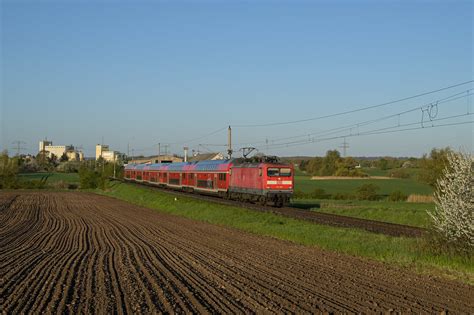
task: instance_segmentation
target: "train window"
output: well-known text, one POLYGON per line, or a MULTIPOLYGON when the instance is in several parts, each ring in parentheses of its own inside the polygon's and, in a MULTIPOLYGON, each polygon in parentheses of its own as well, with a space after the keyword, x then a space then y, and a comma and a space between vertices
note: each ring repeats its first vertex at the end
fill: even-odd
POLYGON ((289 168, 281 168, 280 171, 280 176, 291 176, 291 169, 289 168))
POLYGON ((220 173, 219 176, 219 180, 224 181, 226 180, 226 174, 224 173, 220 173))
POLYGON ((263 169, 259 168, 259 176, 262 176, 262 170, 263 169))
POLYGON ((278 168, 268 168, 267 171, 267 175, 271 177, 280 176, 280 172, 278 168))

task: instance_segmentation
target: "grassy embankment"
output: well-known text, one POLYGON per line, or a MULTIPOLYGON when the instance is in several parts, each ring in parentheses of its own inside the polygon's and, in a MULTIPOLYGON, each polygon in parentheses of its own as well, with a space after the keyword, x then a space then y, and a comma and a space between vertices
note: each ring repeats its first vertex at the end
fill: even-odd
POLYGON ((292 201, 294 206, 314 211, 354 217, 366 219, 394 223, 427 228, 429 225, 429 217, 426 210, 434 210, 434 203, 415 203, 401 202, 379 201, 338 200, 326 200, 305 199, 292 201))
POLYGON ((234 228, 261 235, 268 236, 309 246, 315 246, 352 255, 365 257, 388 263, 407 267, 418 272, 445 276, 474 284, 474 262, 472 258, 468 258, 444 254, 437 254, 429 250, 425 240, 388 236, 366 232, 362 230, 337 228, 319 225, 266 213, 261 213, 241 208, 200 201, 185 197, 180 197, 175 202, 175 196, 142 187, 119 183, 114 183, 108 191, 95 191, 95 192, 123 200, 163 212, 172 214, 210 223, 234 228))

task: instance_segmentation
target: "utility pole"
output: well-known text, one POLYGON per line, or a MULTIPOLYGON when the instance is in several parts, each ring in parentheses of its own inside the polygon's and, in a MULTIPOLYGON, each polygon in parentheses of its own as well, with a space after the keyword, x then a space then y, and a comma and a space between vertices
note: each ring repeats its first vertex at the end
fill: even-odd
POLYGON ((162 155, 161 154, 161 143, 158 143, 158 156, 162 155))
POLYGON ((12 144, 16 144, 17 145, 13 148, 17 151, 16 156, 19 156, 21 151, 27 149, 21 145, 26 144, 26 142, 18 140, 13 142, 12 143, 12 144))
POLYGON ((232 130, 230 125, 229 124, 228 131, 228 156, 230 160, 232 157, 232 130))
POLYGON ((184 162, 187 162, 188 160, 188 150, 189 148, 187 147, 182 148, 184 149, 184 162))
POLYGON ((346 139, 344 136, 344 141, 340 147, 341 148, 343 149, 343 156, 346 157, 347 151, 348 147, 349 149, 349 145, 346 141, 346 139))
POLYGON ((113 177, 115 180, 116 176, 116 156, 114 151, 114 163, 113 167, 114 165, 113 172, 113 177))

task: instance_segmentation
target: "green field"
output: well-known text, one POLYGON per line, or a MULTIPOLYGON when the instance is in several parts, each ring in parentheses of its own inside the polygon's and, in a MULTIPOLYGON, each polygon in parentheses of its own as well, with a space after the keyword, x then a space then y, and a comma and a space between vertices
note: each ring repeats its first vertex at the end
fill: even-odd
POLYGON ((159 211, 210 223, 234 228, 261 235, 268 236, 309 246, 315 246, 352 255, 365 257, 410 268, 414 271, 437 275, 441 275, 474 284, 474 259, 459 256, 444 254, 437 254, 430 250, 427 240, 398 237, 392 237, 368 232, 361 230, 329 227, 283 217, 268 213, 262 213, 236 207, 217 204, 198 200, 186 197, 179 197, 175 201, 175 196, 156 191, 149 188, 114 182, 108 191, 94 190, 94 192, 123 200, 159 211))
POLYGON ((422 227, 429 227, 429 216, 425 210, 434 210, 434 203, 413 203, 401 202, 379 201, 366 201, 344 200, 296 200, 291 203, 297 207, 309 209, 316 211, 341 215, 373 220, 401 224, 422 227))
POLYGON ((377 185, 380 189, 377 194, 384 195, 388 195, 394 191, 399 190, 407 195, 414 194, 418 194, 427 195, 432 194, 433 190, 432 187, 426 184, 418 182, 412 179, 340 179, 318 180, 311 180, 311 176, 303 175, 295 175, 295 189, 309 194, 317 188, 325 189, 326 193, 333 194, 339 193, 346 194, 354 193, 358 187, 364 184, 369 184, 369 183, 377 185))

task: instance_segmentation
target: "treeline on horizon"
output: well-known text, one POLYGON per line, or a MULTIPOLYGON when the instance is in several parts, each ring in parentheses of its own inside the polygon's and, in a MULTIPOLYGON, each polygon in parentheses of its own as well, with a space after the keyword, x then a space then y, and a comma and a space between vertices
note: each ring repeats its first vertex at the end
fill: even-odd
MULTIPOLYGON (((303 158, 297 157, 283 159, 295 164, 304 173, 314 176, 331 176, 364 177, 369 176, 365 170, 373 168, 386 171, 387 176, 395 178, 411 178, 434 186, 447 164, 447 156, 452 149, 448 148, 435 148, 421 158, 396 158, 390 157, 374 158, 364 158, 344 157, 336 150, 329 150, 324 157, 303 158)), ((40 154, 35 157, 19 156, 9 157, 8 152, 4 151, 0 155, 0 188, 20 188, 20 183, 16 175, 23 173, 53 172, 74 173, 86 173, 86 170, 92 170, 97 173, 109 173, 104 170, 113 167, 102 161, 68 161, 65 157, 55 158, 50 158, 40 154)), ((43 186, 40 181, 34 185, 30 183, 33 189, 43 186)))
POLYGON ((329 150, 324 157, 318 157, 306 158, 302 157, 288 158, 288 161, 293 163, 303 172, 309 175, 316 176, 332 176, 355 177, 368 177, 367 169, 378 169, 385 172, 386 176, 394 178, 411 178, 428 184, 434 187, 437 180, 441 175, 448 162, 448 154, 453 150, 447 146, 446 148, 433 148, 429 154, 425 154, 420 158, 381 157, 377 158, 342 157, 339 151, 335 150, 329 150))

